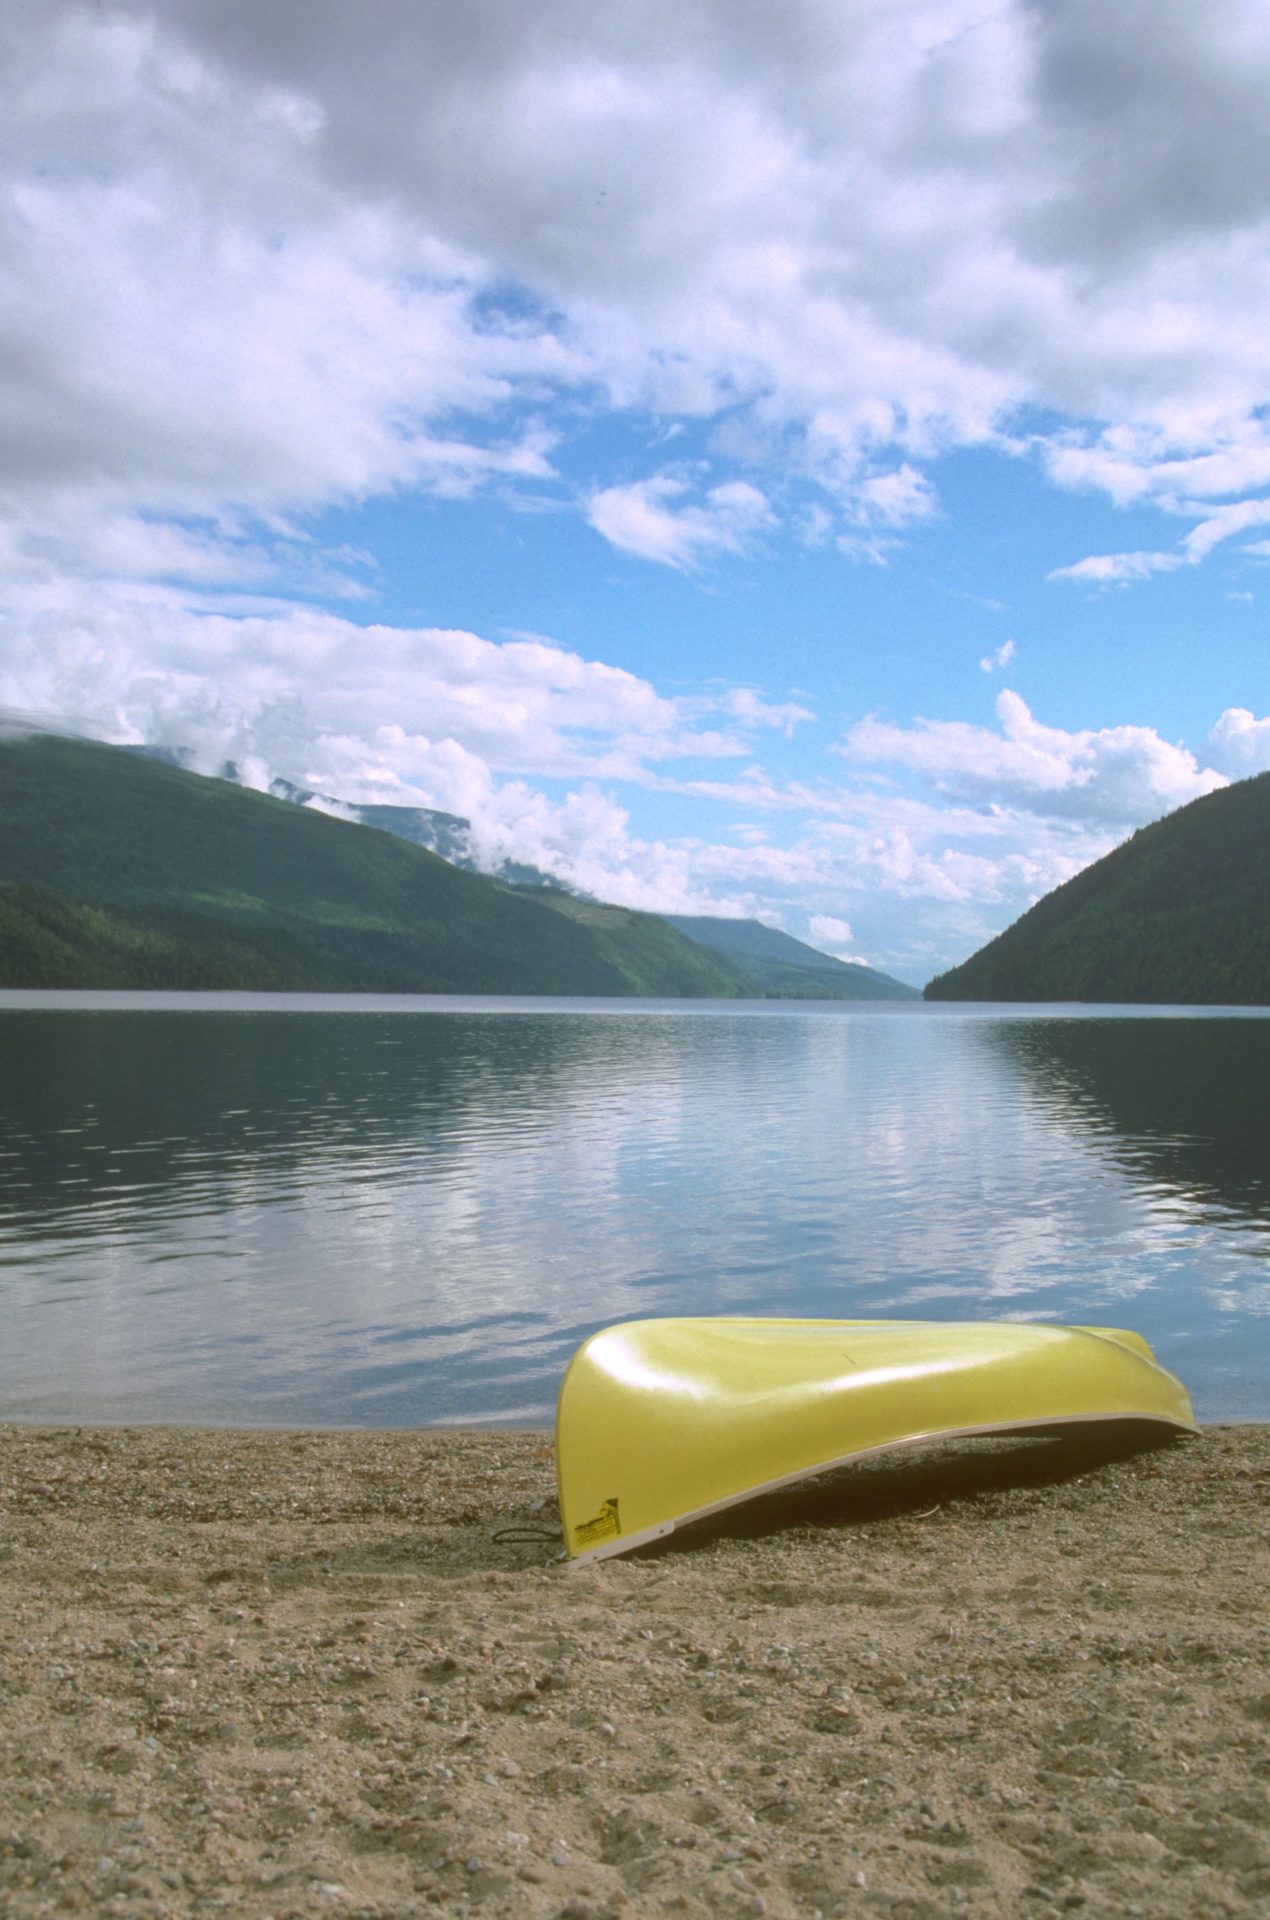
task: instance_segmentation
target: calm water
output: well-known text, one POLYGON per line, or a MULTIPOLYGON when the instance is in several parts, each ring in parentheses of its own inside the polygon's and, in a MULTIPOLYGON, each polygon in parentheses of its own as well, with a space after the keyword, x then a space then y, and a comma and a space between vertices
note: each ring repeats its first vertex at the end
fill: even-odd
POLYGON ((561 1002, 493 1002, 229 996, 28 995, 0 994, 0 1418, 386 1425, 548 1420, 567 1355, 597 1325, 639 1315, 730 1312, 850 1316, 1069 1318, 1135 1326, 1190 1386, 1201 1418, 1270 1418, 1270 1017, 1138 1011, 561 1002))

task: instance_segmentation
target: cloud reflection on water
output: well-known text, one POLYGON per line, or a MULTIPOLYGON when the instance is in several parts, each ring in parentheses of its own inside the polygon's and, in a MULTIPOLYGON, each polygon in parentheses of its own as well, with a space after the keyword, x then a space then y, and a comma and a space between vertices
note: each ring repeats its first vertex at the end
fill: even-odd
POLYGON ((894 1018, 860 1009, 502 1013, 466 1010, 408 1014, 364 1008, 356 1013, 0 1012, 0 1291, 11 1336, 0 1359, 0 1416, 396 1424, 459 1419, 548 1419, 567 1354, 595 1326, 640 1314, 718 1312, 1129 1320, 1178 1362, 1206 1413, 1243 1410, 1265 1375, 1264 1251, 1270 1210, 1251 1101, 1270 1023, 894 1018), (1227 1057, 1245 1059, 1238 1123, 1217 1098, 1227 1057), (1208 1408, 1196 1361, 1214 1382, 1208 1408))

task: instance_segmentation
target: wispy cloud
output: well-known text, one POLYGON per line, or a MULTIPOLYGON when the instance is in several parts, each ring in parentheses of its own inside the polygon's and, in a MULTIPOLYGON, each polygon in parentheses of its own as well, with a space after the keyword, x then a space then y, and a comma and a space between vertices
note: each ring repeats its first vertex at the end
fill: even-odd
POLYGON ((990 674, 1006 667, 1014 659, 1016 652, 1016 644, 1013 639, 1008 639, 991 654, 981 658, 979 664, 981 671, 990 674))
POLYGON ((1153 574, 1172 572, 1187 564, 1185 555, 1179 553, 1139 551, 1086 557, 1080 561, 1051 571, 1047 577, 1055 581, 1061 580, 1096 586, 1120 586, 1150 578, 1153 574))
MULTIPOLYGON (((1217 546, 1253 528, 1270 524, 1270 500, 1258 499, 1230 502, 1214 510, 1192 503, 1167 500, 1161 503, 1172 513, 1200 515, 1196 524, 1173 551, 1139 552, 1094 556, 1051 572, 1047 578, 1096 585, 1122 585, 1188 566, 1200 566, 1217 546)), ((1248 551, 1258 550, 1255 542, 1248 551)))
POLYGON ((590 525, 614 546, 639 557, 689 571, 718 553, 742 554, 774 520, 766 500, 758 488, 739 480, 715 485, 694 504, 687 481, 672 475, 662 475, 636 483, 602 489, 591 495, 586 512, 590 525))

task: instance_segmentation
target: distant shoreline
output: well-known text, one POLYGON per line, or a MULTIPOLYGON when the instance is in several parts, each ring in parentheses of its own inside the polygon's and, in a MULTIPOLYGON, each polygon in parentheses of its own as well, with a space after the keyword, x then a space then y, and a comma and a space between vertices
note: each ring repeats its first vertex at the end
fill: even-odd
POLYGON ((554 995, 448 992, 407 994, 368 991, 296 991, 288 989, 183 988, 37 988, 0 986, 0 1012, 31 1010, 173 1011, 520 1012, 565 1013, 578 1010, 634 1015, 651 1012, 683 1015, 817 1013, 830 1017, 859 1014, 909 1018, 1126 1019, 1270 1018, 1270 1004, 1250 1004, 931 999, 745 997, 554 995))

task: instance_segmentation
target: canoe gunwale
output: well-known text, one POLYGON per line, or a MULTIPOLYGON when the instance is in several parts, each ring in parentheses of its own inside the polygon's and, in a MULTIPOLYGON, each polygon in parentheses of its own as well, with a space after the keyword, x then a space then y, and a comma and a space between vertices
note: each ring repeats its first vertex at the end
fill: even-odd
POLYGON ((866 1459, 917 1445, 972 1438, 1034 1433, 1056 1428, 1126 1424, 1163 1426, 1194 1438, 1195 1424, 1166 1414, 1127 1409, 1057 1415, 923 1430, 866 1447, 857 1447, 694 1508, 638 1531, 607 1540, 569 1556, 567 1564, 570 1571, 655 1544, 684 1526, 866 1459))

